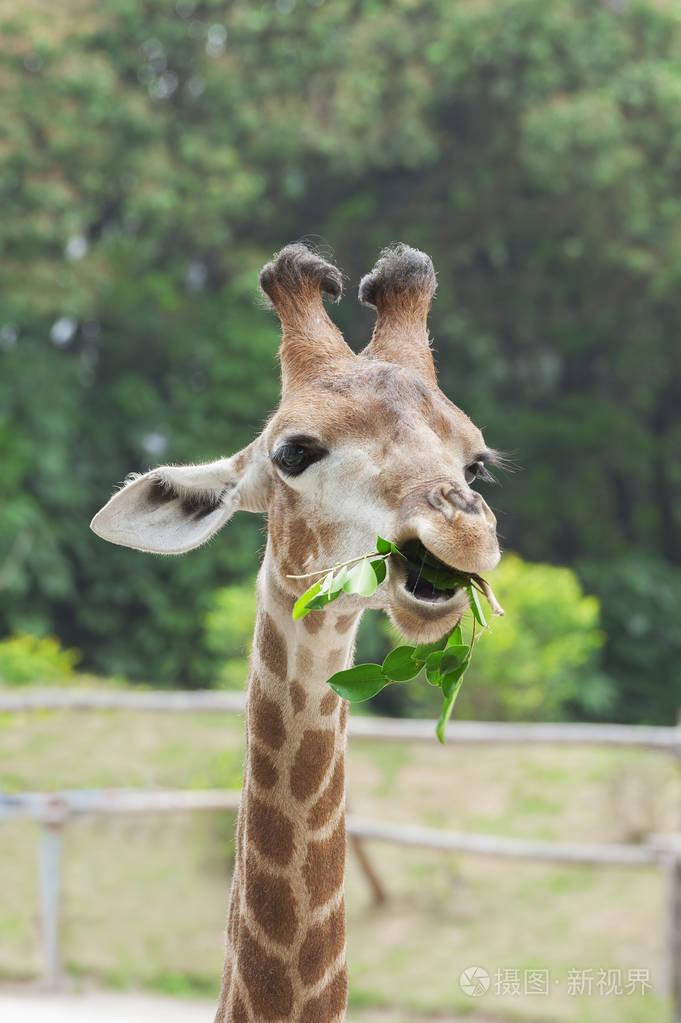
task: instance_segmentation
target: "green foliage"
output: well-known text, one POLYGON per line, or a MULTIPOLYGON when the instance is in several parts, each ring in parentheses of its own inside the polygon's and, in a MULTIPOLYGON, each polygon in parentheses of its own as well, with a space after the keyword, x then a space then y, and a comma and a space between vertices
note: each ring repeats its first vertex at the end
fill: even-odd
MULTIPOLYGON (((343 592, 363 596, 371 596, 385 579, 387 571, 386 564, 387 558, 394 554, 401 558, 405 557, 394 544, 378 536, 375 552, 336 565, 310 586, 295 603, 293 610, 293 620, 299 620, 311 611, 320 610, 339 597, 343 592)), ((310 573, 315 576, 322 573, 310 573)))
MULTIPOLYGON (((202 626, 215 590, 254 573, 259 523, 240 515, 214 543, 182 559, 152 558, 108 546, 87 532, 89 518, 126 474, 165 461, 198 461, 229 453, 248 443, 277 399, 276 328, 254 301, 257 270, 283 242, 308 234, 327 238, 352 282, 357 282, 387 241, 398 237, 432 253, 441 282, 432 317, 442 386, 484 429, 490 443, 513 452, 525 471, 507 479, 498 505, 505 542, 529 559, 573 564, 639 554, 649 593, 657 573, 645 567, 653 556, 681 566, 681 475, 678 471, 681 244, 681 25, 672 6, 637 0, 613 8, 580 0, 501 0, 493 4, 393 4, 345 0, 281 5, 202 0, 193 5, 123 0, 81 7, 24 0, 1 14, 3 115, 0 131, 0 361, 0 631, 55 634, 83 651, 85 668, 173 685, 204 685, 213 680, 215 659, 202 626)), ((649 712, 638 693, 658 683, 646 666, 637 692, 640 650, 626 643, 608 663, 618 676, 620 716, 649 712)), ((368 338, 370 315, 347 300, 336 315, 351 337, 368 338)), ((676 650, 671 628, 658 634, 654 661, 668 669, 676 650)), ((614 646, 630 612, 615 598, 607 622, 614 646)), ((670 704, 656 695, 653 714, 670 717, 670 704)))
POLYGON ((681 678, 678 670, 681 659, 681 630, 678 625, 681 602, 681 570, 659 559, 634 555, 619 559, 614 563, 593 562, 582 564, 580 570, 590 590, 597 595, 601 605, 603 626, 607 635, 603 664, 604 669, 614 682, 617 691, 613 714, 618 721, 669 724, 677 720, 681 706, 681 678))
POLYGON ((73 680, 74 670, 80 659, 80 652, 72 649, 64 649, 55 637, 40 637, 24 634, 17 634, 0 641, 0 685, 12 686, 33 685, 68 684, 73 680))
POLYGON ((391 682, 382 669, 381 665, 370 663, 365 664, 356 664, 352 668, 336 673, 327 680, 329 685, 340 697, 351 702, 362 702, 371 698, 391 682))
POLYGON ((415 678, 424 671, 428 682, 442 690, 443 703, 436 729, 438 740, 444 744, 445 727, 450 717, 466 671, 470 663, 475 632, 469 645, 462 643, 462 629, 458 626, 438 642, 417 647, 408 645, 400 646, 388 653, 382 665, 371 663, 359 664, 335 674, 328 680, 328 684, 338 695, 351 702, 362 702, 375 696, 391 683, 404 682, 415 678))
POLYGON ((214 656, 216 665, 215 684, 222 688, 243 689, 248 673, 248 658, 255 622, 256 608, 255 579, 249 578, 245 582, 218 589, 212 594, 212 605, 204 618, 204 641, 206 649, 214 656))
MULTIPOLYGON (((494 589, 506 612, 503 618, 494 617, 489 625, 491 635, 477 645, 466 676, 466 685, 457 697, 457 718, 509 720, 555 720, 581 718, 618 718, 620 683, 612 675, 606 646, 604 664, 601 658, 609 617, 606 600, 601 608, 595 596, 585 595, 576 574, 570 569, 527 562, 508 552, 493 574, 494 589)), ((381 692, 374 702, 376 712, 402 716, 431 716, 439 713, 441 697, 424 686, 391 686, 381 692)), ((360 639, 359 656, 389 649, 398 641, 395 630, 372 619, 373 647, 360 639)), ((441 642, 416 649, 430 660, 429 672, 437 682, 441 642)), ((639 690, 639 714, 643 715, 649 692, 655 706, 655 686, 639 690)), ((658 600, 671 601, 673 592, 662 585, 652 607, 659 608, 658 600)), ((472 614, 465 615, 462 629, 467 634, 472 625, 472 614)), ((612 642, 613 651, 622 651, 622 642, 612 642)), ((624 609, 618 607, 613 614, 613 623, 624 609)), ((674 695, 669 695, 668 708, 674 703, 674 695)), ((630 652, 626 647, 623 663, 630 652)))
POLYGON ((405 645, 394 649, 383 659, 382 670, 383 674, 394 682, 400 682, 407 681, 417 676, 422 669, 422 665, 411 655, 416 652, 413 647, 405 645))
MULTIPOLYGON (((466 588, 474 621, 470 645, 463 644, 461 627, 457 626, 438 642, 416 646, 402 645, 389 652, 382 663, 361 663, 336 673, 327 682, 339 696, 351 702, 363 702, 374 697, 390 684, 411 680, 424 671, 429 684, 443 689, 443 704, 436 730, 439 741, 444 744, 444 731, 469 663, 475 638, 475 621, 486 626, 473 577, 449 569, 432 555, 420 544, 406 546, 421 562, 419 574, 435 587, 444 591, 466 588)), ((377 536, 376 551, 336 566, 311 586, 295 603, 292 614, 294 620, 300 619, 310 611, 320 610, 343 592, 369 597, 386 578, 388 558, 393 556, 408 560, 407 556, 392 543, 377 536), (378 552, 382 555, 374 561, 378 552)))
POLYGON ((461 702, 461 714, 478 718, 508 720, 558 720, 578 715, 607 715, 615 699, 612 686, 599 670, 597 655, 604 641, 599 620, 599 601, 593 596, 585 595, 574 572, 566 568, 524 562, 518 556, 506 553, 494 575, 495 589, 506 610, 505 617, 493 619, 491 638, 477 647, 461 702))

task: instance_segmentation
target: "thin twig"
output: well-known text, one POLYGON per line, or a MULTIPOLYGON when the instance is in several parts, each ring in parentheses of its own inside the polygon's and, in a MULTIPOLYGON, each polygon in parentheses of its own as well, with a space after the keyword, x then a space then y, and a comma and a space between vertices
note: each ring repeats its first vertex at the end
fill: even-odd
POLYGON ((493 592, 491 587, 487 581, 478 575, 471 575, 471 579, 476 581, 479 588, 487 600, 494 616, 504 616, 504 610, 498 602, 493 592))
POLYGON ((317 575, 323 575, 331 573, 341 568, 368 558, 380 558, 387 559, 390 555, 390 551, 387 555, 376 551, 371 553, 356 557, 342 563, 338 563, 327 569, 318 570, 300 575, 287 575, 286 578, 297 579, 310 578, 317 575))

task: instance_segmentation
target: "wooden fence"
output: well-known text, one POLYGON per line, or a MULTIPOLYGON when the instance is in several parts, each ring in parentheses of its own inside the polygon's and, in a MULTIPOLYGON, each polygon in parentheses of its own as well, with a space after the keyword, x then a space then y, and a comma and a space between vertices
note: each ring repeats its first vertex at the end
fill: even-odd
MULTIPOLYGON (((663 872, 666 887, 665 956, 662 987, 672 998, 674 1023, 681 1023, 681 834, 651 835, 642 844, 564 843, 529 840, 407 826, 367 820, 347 814, 348 836, 375 895, 379 900, 385 897, 383 886, 363 847, 364 840, 497 857, 517 858, 537 861, 630 867, 658 865, 663 872)), ((61 976, 58 939, 61 830, 70 818, 87 814, 151 813, 206 810, 236 811, 241 792, 224 790, 112 790, 78 790, 53 793, 0 794, 0 822, 17 817, 34 819, 42 824, 40 863, 44 981, 55 985, 61 976)), ((660 750, 681 759, 681 727, 660 727, 587 724, 520 724, 473 722, 451 722, 447 732, 451 744, 548 743, 632 747, 660 750)), ((36 710, 123 710, 187 712, 244 712, 243 694, 210 691, 200 692, 130 691, 44 688, 21 692, 0 692, 0 713, 36 710)), ((354 717, 349 718, 349 736, 355 740, 411 742, 434 742, 434 722, 354 717)))
MULTIPOLYGON (((96 689, 43 687, 24 690, 0 690, 0 712, 19 712, 35 710, 123 710, 177 712, 223 712, 242 713, 246 707, 244 693, 212 690, 181 691, 96 689)), ((450 721, 447 727, 447 738, 455 744, 524 744, 533 743, 641 747, 667 751, 681 758, 681 727, 569 723, 525 723, 450 721)), ((348 726, 349 736, 365 739, 404 742, 432 742, 435 737, 434 722, 426 720, 390 719, 350 716, 348 726)))

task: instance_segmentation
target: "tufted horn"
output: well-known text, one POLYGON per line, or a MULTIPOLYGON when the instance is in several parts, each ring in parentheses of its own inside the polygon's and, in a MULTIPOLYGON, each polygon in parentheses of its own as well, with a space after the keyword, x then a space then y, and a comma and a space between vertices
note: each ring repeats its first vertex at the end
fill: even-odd
POLYGON ((397 243, 383 250, 372 271, 361 279, 358 297, 363 304, 376 309, 377 319, 371 341, 363 351, 361 356, 401 364, 415 370, 427 383, 437 383, 427 325, 427 316, 437 283, 432 261, 425 253, 401 243, 397 243))
POLYGON ((295 388, 317 370, 321 361, 356 358, 339 330, 326 313, 322 297, 325 292, 337 303, 342 293, 342 276, 338 268, 326 261, 302 243, 293 243, 282 249, 260 272, 260 285, 276 310, 282 324, 282 343, 279 352, 282 370, 282 387, 284 392, 295 388))

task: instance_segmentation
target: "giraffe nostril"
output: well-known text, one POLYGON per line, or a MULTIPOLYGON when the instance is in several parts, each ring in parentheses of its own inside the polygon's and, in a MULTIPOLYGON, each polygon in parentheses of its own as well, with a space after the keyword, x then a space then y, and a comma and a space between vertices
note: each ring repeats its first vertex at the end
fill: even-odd
POLYGON ((479 514, 482 509, 482 499, 480 495, 466 487, 462 487, 456 484, 449 484, 442 487, 442 496, 448 504, 453 505, 456 509, 468 514, 479 514))
POLYGON ((426 496, 427 503, 435 510, 440 512, 448 518, 452 518, 453 511, 460 512, 470 515, 478 515, 485 512, 486 506, 480 494, 472 490, 467 486, 463 486, 451 481, 438 484, 426 496))

